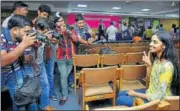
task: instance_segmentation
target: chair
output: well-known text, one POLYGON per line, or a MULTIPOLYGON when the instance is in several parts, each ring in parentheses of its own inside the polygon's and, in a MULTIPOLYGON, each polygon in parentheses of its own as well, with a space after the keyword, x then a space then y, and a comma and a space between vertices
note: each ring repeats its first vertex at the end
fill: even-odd
POLYGON ((116 76, 117 76, 119 72, 119 68, 118 70, 117 66, 110 66, 112 67, 98 68, 83 68, 81 72, 82 91, 82 110, 85 110, 85 103, 91 101, 101 100, 104 99, 108 99, 112 98, 113 100, 113 106, 115 106, 116 98, 116 76), (113 82, 113 88, 110 86, 109 82, 113 82))
POLYGON ((113 50, 117 53, 127 53, 131 52, 131 47, 113 47, 113 50))
POLYGON ((144 56, 143 52, 138 52, 136 53, 126 53, 125 58, 125 59, 124 63, 127 64, 131 64, 129 63, 133 64, 131 63, 136 64, 139 63, 137 64, 144 62, 142 60, 143 54, 144 56))
POLYGON ((138 52, 141 52, 146 51, 146 46, 140 46, 136 47, 132 47, 132 51, 131 49, 132 53, 138 52))
POLYGON ((124 90, 139 89, 145 88, 145 86, 138 80, 145 78, 146 74, 146 65, 122 65, 120 69, 120 75, 119 73, 120 79, 120 91, 124 90))
POLYGON ((180 106, 178 105, 180 105, 179 100, 180 102, 180 96, 167 96, 166 98, 165 96, 165 101, 167 101, 170 105, 169 106, 169 110, 180 110, 180 106))
POLYGON ((86 67, 96 66, 99 67, 100 61, 100 56, 97 54, 90 54, 86 55, 73 55, 73 60, 74 74, 74 92, 76 96, 77 81, 75 80, 79 79, 80 75, 80 71, 77 70, 77 67, 83 67, 81 68, 86 67))
POLYGON ((158 106, 160 102, 160 100, 156 100, 152 101, 142 105, 130 107, 126 107, 118 106, 113 107, 99 108, 93 110, 103 110, 101 111, 106 110, 123 110, 121 111, 129 110, 133 110, 131 111, 136 110, 149 110, 154 111, 155 110, 159 110, 158 106))
POLYGON ((124 61, 124 54, 122 53, 118 53, 120 54, 103 54, 101 57, 101 67, 104 67, 104 65, 109 65, 107 66, 114 65, 118 65, 123 63, 124 61))

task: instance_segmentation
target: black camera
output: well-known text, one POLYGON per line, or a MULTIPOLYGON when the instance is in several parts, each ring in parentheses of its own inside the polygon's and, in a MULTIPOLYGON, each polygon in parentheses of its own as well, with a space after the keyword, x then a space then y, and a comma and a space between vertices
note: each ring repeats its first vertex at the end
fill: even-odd
POLYGON ((31 37, 34 36, 36 36, 36 39, 39 41, 44 42, 48 42, 47 36, 46 36, 43 34, 41 34, 34 30, 31 30, 27 32, 27 35, 31 35, 31 37))

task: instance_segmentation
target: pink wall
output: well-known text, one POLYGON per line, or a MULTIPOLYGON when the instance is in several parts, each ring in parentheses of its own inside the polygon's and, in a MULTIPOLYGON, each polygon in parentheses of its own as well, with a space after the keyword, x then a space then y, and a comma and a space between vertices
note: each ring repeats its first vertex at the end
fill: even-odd
MULTIPOLYGON (((105 24, 106 28, 110 25, 111 21, 114 21, 116 23, 116 27, 118 27, 119 21, 121 21, 122 17, 121 16, 117 16, 103 15, 89 14, 83 14, 85 20, 87 24, 90 24, 88 25, 92 28, 98 28, 99 23, 100 19, 102 19, 104 24, 105 24)), ((67 23, 71 25, 71 24, 75 23, 75 13, 70 13, 68 14, 67 23)))

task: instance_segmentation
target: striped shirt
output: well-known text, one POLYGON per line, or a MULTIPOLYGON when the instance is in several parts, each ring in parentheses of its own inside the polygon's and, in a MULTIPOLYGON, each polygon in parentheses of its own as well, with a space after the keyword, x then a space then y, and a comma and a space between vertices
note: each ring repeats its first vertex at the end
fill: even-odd
MULTIPOLYGON (((20 45, 19 44, 18 42, 14 42, 11 38, 9 31, 8 32, 7 34, 6 32, 6 39, 4 35, 5 34, 1 34, 1 51, 5 50, 9 52, 13 50, 18 46, 16 45, 20 45)), ((1 73, 4 74, 9 74, 13 72, 12 65, 13 63, 14 69, 14 71, 18 71, 16 70, 20 69, 20 67, 18 61, 19 60, 15 60, 12 64, 6 65, 8 66, 1 67, 1 73)), ((29 53, 31 50, 31 48, 27 48, 23 53, 24 54, 29 54, 29 53)))
POLYGON ((76 34, 80 35, 81 38, 85 40, 89 39, 86 37, 86 34, 90 32, 88 32, 90 28, 90 27, 86 22, 84 26, 84 27, 80 29, 76 24, 73 25, 74 31, 75 29, 76 34))

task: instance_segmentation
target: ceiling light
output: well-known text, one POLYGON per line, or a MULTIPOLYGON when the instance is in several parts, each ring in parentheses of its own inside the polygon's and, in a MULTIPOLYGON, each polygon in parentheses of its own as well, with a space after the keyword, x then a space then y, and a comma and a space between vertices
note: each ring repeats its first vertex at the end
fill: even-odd
POLYGON ((117 10, 121 9, 121 7, 112 7, 112 9, 117 10))
POLYGON ((143 9, 140 11, 149 11, 151 9, 143 9))
POLYGON ((78 4, 77 7, 87 7, 87 5, 85 4, 78 4))

